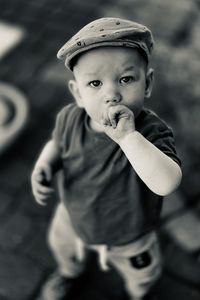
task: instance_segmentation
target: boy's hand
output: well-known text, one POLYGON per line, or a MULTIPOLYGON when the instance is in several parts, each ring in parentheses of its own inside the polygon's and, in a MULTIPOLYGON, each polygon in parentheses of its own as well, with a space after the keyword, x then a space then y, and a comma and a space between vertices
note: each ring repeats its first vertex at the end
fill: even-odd
POLYGON ((135 124, 134 115, 132 111, 127 107, 123 105, 116 105, 114 106, 110 106, 107 111, 105 111, 102 117, 102 124, 104 128, 106 134, 117 143, 119 143, 122 138, 123 138, 130 133, 135 131, 135 124))
POLYGON ((46 205, 46 200, 53 195, 54 191, 54 189, 50 186, 52 181, 53 173, 52 175, 52 170, 50 166, 48 164, 44 163, 45 164, 37 165, 36 165, 31 176, 31 182, 33 194, 38 204, 39 203, 41 205, 46 205))

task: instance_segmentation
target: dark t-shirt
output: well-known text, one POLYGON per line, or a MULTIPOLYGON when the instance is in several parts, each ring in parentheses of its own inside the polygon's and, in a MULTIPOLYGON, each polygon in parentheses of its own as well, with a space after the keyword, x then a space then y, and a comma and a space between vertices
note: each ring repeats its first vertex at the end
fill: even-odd
MULTIPOLYGON (((63 109, 58 115, 55 128, 52 136, 60 148, 63 165, 63 170, 59 179, 60 181, 62 199, 68 210, 74 228, 79 237, 88 244, 96 244, 119 245, 128 243, 138 238, 149 231, 155 228, 158 221, 162 203, 162 197, 155 194, 147 187, 137 175, 118 144, 111 140, 106 134, 93 131, 88 125, 89 119, 85 111, 74 104, 70 104, 63 109)), ((180 161, 176 153, 172 131, 156 114, 144 108, 136 120, 136 129, 146 138, 180 165, 180 161)))

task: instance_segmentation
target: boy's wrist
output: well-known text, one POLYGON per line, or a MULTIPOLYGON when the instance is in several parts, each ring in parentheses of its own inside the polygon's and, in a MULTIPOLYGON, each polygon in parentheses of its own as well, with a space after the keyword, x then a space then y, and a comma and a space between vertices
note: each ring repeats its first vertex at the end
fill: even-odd
POLYGON ((131 143, 136 142, 136 144, 141 135, 137 130, 135 130, 127 134, 123 137, 120 140, 118 144, 119 144, 119 145, 122 149, 125 148, 126 148, 126 146, 130 144, 131 141, 131 143))

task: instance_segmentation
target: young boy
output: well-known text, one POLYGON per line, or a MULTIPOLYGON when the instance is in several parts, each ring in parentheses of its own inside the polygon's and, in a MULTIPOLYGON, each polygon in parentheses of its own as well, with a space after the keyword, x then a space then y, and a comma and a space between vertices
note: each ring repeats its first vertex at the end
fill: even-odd
POLYGON ((113 264, 125 280, 130 299, 143 299, 161 274, 161 262, 156 230, 162 203, 162 198, 176 189, 181 181, 180 161, 176 153, 172 131, 156 114, 144 107, 144 98, 150 98, 153 84, 153 69, 148 66, 153 43, 151 31, 146 27, 134 22, 117 18, 101 18, 90 23, 84 27, 58 51, 58 58, 64 60, 66 65, 73 73, 75 79, 69 80, 69 88, 77 102, 68 105, 58 114, 52 139, 47 143, 37 161, 32 176, 32 187, 35 198, 39 204, 44 205, 53 192, 52 181, 54 174, 60 169, 58 181, 61 201, 57 208, 49 233, 49 242, 59 266, 58 273, 48 282, 47 299, 68 299, 75 280, 83 271, 87 250, 92 249, 97 252, 101 269, 107 270, 109 262, 113 264))

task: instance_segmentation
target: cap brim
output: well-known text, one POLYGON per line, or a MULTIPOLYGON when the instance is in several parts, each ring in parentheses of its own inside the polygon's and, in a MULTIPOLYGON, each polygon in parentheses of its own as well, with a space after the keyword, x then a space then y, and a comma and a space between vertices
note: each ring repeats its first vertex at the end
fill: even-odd
POLYGON ((63 53, 62 48, 58 51, 57 56, 58 60, 59 59, 65 60, 65 66, 71 70, 73 69, 73 65, 71 63, 73 59, 74 58, 78 55, 89 50, 96 48, 109 46, 118 47, 116 46, 123 47, 137 48, 142 49, 146 57, 147 61, 149 61, 149 55, 147 47, 145 47, 145 45, 136 42, 125 40, 122 41, 108 41, 102 42, 91 44, 78 49, 70 54, 69 53, 64 56, 63 53), (62 53, 62 55, 59 54, 62 53))

